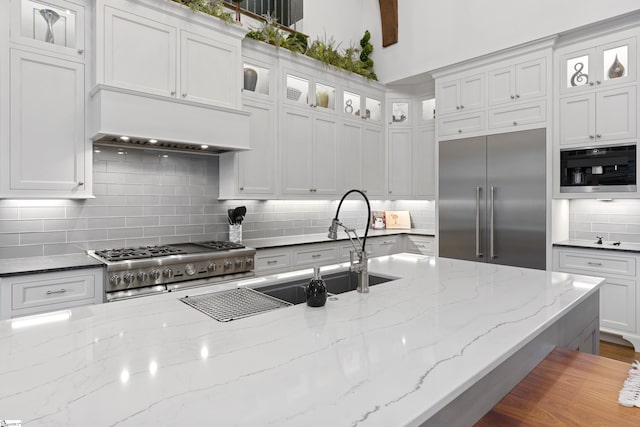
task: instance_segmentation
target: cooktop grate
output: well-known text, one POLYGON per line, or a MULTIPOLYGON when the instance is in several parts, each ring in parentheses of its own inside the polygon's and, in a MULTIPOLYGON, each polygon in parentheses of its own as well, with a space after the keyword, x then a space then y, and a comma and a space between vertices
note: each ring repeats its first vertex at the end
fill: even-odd
POLYGON ((292 304, 264 294, 249 288, 237 288, 230 290, 180 298, 181 301, 218 321, 225 322, 250 316, 272 310, 293 305, 292 304))

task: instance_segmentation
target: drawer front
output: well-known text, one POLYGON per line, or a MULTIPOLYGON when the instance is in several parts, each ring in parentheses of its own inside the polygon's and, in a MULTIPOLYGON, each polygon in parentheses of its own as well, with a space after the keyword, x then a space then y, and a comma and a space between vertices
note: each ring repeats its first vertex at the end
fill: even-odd
POLYGON ((255 271, 259 272, 277 270, 281 270, 288 269, 291 265, 291 260, 290 253, 286 252, 276 253, 269 253, 261 254, 259 250, 255 257, 255 271))
MULTIPOLYGON (((355 250, 354 249, 353 245, 349 244, 348 245, 344 245, 339 248, 339 261, 342 262, 349 261, 350 259, 350 252, 355 250)), ((373 250, 372 245, 367 243, 366 247, 366 251, 369 258, 375 256, 373 250)))
POLYGON ((593 273, 604 276, 614 274, 612 275, 636 276, 636 257, 615 256, 596 254, 590 255, 585 253, 559 250, 559 269, 570 269, 593 273))
POLYGON ((374 248, 374 252, 376 256, 381 256, 390 255, 398 252, 398 238, 384 238, 382 239, 376 239, 374 243, 373 242, 374 248))
POLYGON ((541 122, 545 120, 546 116, 546 101, 540 101, 535 103, 511 105, 506 107, 490 109, 488 119, 488 128, 497 128, 514 127, 528 124, 541 122))
POLYGON ((426 237, 408 236, 408 244, 407 251, 413 253, 425 255, 432 255, 434 252, 433 244, 434 246, 434 239, 430 237, 426 237))
POLYGON ((484 112, 477 112, 479 113, 464 115, 455 115, 442 118, 438 120, 438 134, 441 136, 455 135, 468 133, 484 129, 485 125, 485 116, 484 112))
POLYGON ((337 248, 333 247, 323 248, 312 250, 308 250, 298 251, 293 253, 294 261, 294 265, 298 266, 299 265, 316 264, 320 265, 324 264, 325 265, 337 261, 337 248))
POLYGON ((27 280, 12 282, 12 309, 16 310, 21 309, 30 308, 94 298, 95 294, 95 274, 78 274, 74 275, 66 272, 65 276, 53 278, 44 278, 36 280, 27 280))

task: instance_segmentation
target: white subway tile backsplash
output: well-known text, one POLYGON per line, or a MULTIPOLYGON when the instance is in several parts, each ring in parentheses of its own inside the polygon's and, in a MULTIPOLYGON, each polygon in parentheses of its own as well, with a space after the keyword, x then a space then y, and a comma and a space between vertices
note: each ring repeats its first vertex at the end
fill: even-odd
POLYGON ((20 233, 20 245, 32 245, 50 243, 61 243, 66 242, 67 232, 63 231, 56 232, 49 232, 27 233, 20 233))
POLYGON ((569 238, 574 239, 596 240, 596 236, 601 236, 607 241, 618 241, 633 243, 640 243, 640 200, 630 199, 616 199, 612 201, 600 201, 592 199, 570 200, 569 207, 569 238))
MULTIPOLYGON (((248 208, 243 227, 243 238, 248 239, 314 233, 325 233, 338 205, 338 200, 299 201, 291 200, 264 201, 248 200, 221 201, 217 200, 218 188, 218 157, 202 157, 170 153, 169 158, 162 158, 155 152, 132 150, 125 155, 116 155, 116 149, 106 147, 94 155, 93 187, 96 198, 85 200, 33 201, 0 201, 0 259, 28 256, 52 255, 83 252, 87 250, 188 241, 223 240, 228 238, 227 209, 244 205, 248 208)), ((590 224, 605 224, 612 233, 640 234, 633 224, 640 226, 640 210, 628 204, 619 204, 615 214, 591 208, 580 214, 588 215, 588 221, 573 221, 590 226, 573 225, 569 233, 587 232, 596 235, 590 224), (624 215, 638 217, 635 223, 631 217, 626 228, 611 226, 613 216, 620 217, 624 215), (606 220, 594 215, 603 214, 606 220)), ((414 228, 433 228, 435 220, 434 203, 427 201, 372 201, 372 210, 410 210, 414 228)), ((366 204, 355 195, 342 203, 340 218, 349 226, 363 228, 366 223, 366 204)), ((571 213, 572 221, 578 215, 571 213)))
POLYGON ((127 227, 125 228, 117 228, 108 230, 108 234, 107 238, 110 240, 115 239, 121 239, 142 238, 144 235, 144 227, 127 227))

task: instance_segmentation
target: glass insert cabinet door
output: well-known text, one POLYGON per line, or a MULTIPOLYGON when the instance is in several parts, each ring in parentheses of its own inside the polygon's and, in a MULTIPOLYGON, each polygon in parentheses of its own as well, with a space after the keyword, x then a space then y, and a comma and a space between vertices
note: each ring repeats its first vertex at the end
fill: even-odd
POLYGON ((348 91, 343 91, 343 109, 344 113, 350 116, 356 117, 360 116, 361 102, 361 98, 360 94, 353 93, 348 91))
POLYGON ((27 45, 60 53, 71 55, 75 57, 84 57, 84 8, 79 5, 61 0, 48 0, 47 2, 35 0, 14 0, 11 5, 11 38, 13 42, 27 45))
POLYGON ((631 38, 568 54, 563 56, 562 67, 564 76, 561 89, 564 93, 585 90, 595 89, 599 87, 626 83, 635 80, 636 72, 636 39, 631 38))
POLYGON ((243 70, 243 87, 244 91, 251 92, 262 95, 269 96, 270 92, 270 70, 260 66, 249 63, 244 63, 243 70))
POLYGON ((319 108, 323 108, 331 110, 335 110, 335 105, 336 91, 334 87, 324 84, 320 83, 316 83, 315 100, 315 105, 319 108))

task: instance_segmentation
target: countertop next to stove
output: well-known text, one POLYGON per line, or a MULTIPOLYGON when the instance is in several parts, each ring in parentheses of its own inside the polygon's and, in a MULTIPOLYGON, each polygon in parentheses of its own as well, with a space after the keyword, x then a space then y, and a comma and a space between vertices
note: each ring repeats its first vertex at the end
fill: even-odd
MULTIPOLYGON (((312 234, 289 236, 243 240, 243 244, 256 249, 263 249, 277 247, 316 243, 330 242, 334 241, 327 237, 327 233, 312 234)), ((426 236, 435 236, 434 229, 396 229, 374 230, 369 229, 368 237, 388 236, 406 234, 426 236)), ((349 240, 345 232, 341 230, 338 234, 338 240, 349 240)), ((364 230, 356 230, 357 234, 361 239, 364 234, 364 230)))
POLYGON ((640 244, 627 243, 623 242, 618 246, 612 244, 612 241, 603 241, 603 244, 598 244, 590 240, 567 240, 554 243, 554 247, 565 247, 584 248, 602 250, 606 250, 626 252, 640 253, 640 244))
POLYGON ((400 254, 370 260, 370 272, 402 279, 374 286, 369 294, 345 293, 319 308, 298 305, 222 324, 179 301, 178 297, 238 286, 241 282, 71 309, 69 319, 22 328, 8 320, 0 323, 0 418, 19 419, 28 426, 137 426, 164 425, 391 426, 418 425, 523 348, 542 331, 596 292, 602 279, 534 270, 407 254, 400 254))
POLYGON ((79 269, 86 268, 101 267, 105 264, 92 257, 85 254, 70 254, 68 255, 62 255, 34 257, 16 258, 0 260, 0 277, 6 277, 15 275, 79 269))

